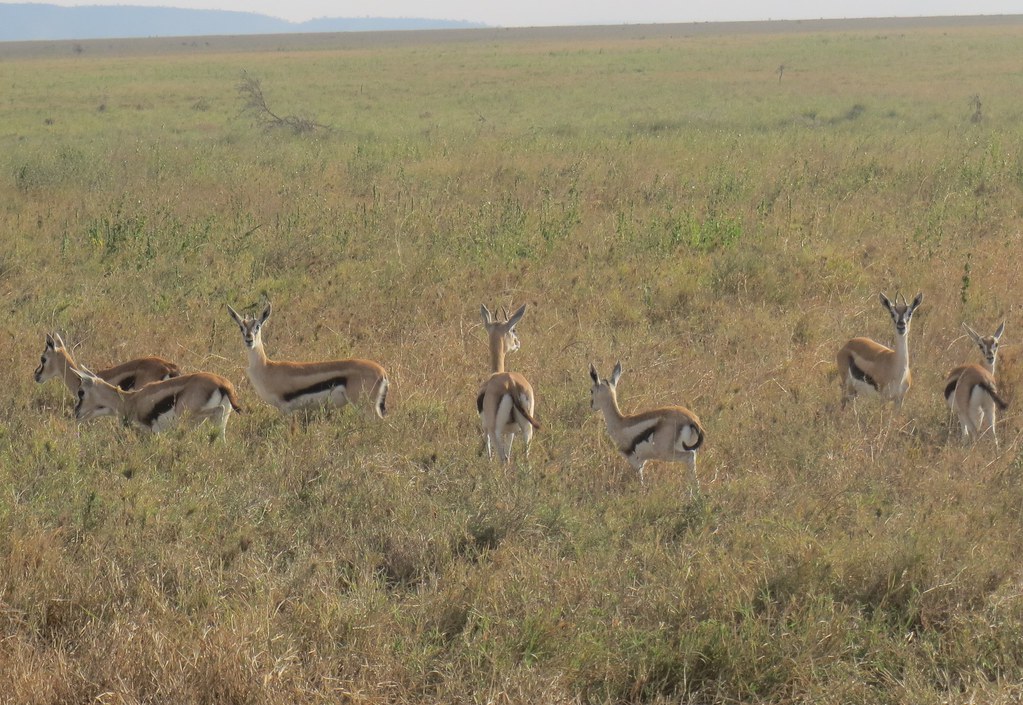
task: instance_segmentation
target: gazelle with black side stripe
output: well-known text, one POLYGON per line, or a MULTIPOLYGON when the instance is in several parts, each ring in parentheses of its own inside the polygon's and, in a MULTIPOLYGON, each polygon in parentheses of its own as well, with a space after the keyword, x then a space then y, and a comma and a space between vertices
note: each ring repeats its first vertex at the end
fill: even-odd
POLYGON ((610 378, 601 381, 595 368, 591 363, 589 372, 593 383, 591 390, 591 407, 602 412, 607 426, 608 434, 633 468, 639 473, 640 481, 644 481, 644 466, 648 460, 679 461, 687 463, 692 489, 698 489, 699 485, 695 469, 697 452, 704 443, 705 433, 699 418, 690 410, 681 406, 665 406, 630 415, 624 415, 618 406, 616 388, 622 373, 622 367, 619 361, 615 366, 610 378))
POLYGON ((971 364, 954 368, 946 378, 944 393, 947 402, 958 417, 964 438, 977 439, 985 426, 989 429, 997 448, 998 442, 995 426, 996 407, 1003 410, 1009 406, 998 394, 994 375, 999 341, 1004 331, 1004 321, 991 336, 981 336, 964 323, 964 328, 980 349, 984 357, 984 365, 971 364))
MULTIPOLYGON (((984 359, 983 368, 994 377, 997 360, 998 345, 1004 330, 1004 320, 992 336, 981 336, 963 322, 963 327, 980 350, 984 359)), ((950 408, 955 411, 954 393, 959 378, 965 370, 976 365, 961 365, 952 369, 946 377, 943 395, 950 408)))
POLYGON ((868 338, 860 337, 851 339, 838 351, 837 362, 842 390, 842 407, 859 394, 877 394, 885 400, 894 400, 896 408, 900 408, 911 385, 911 374, 909 364, 908 335, 913 314, 922 301, 923 293, 918 293, 912 303, 908 303, 902 295, 897 295, 895 305, 881 292, 879 301, 888 311, 895 327, 896 336, 893 350, 868 338))
POLYGON ((506 353, 517 351, 520 345, 514 329, 526 311, 525 304, 509 317, 506 313, 501 319, 495 318, 485 305, 481 305, 481 318, 488 335, 491 369, 491 375, 479 390, 477 397, 477 408, 486 437, 488 456, 492 458, 495 448, 501 462, 509 463, 512 444, 516 433, 522 432, 527 457, 533 430, 541 428, 533 417, 535 400, 533 390, 529 382, 520 374, 504 370, 506 353))
MULTIPOLYGON (((180 375, 180 368, 174 363, 159 357, 151 356, 131 360, 113 367, 97 371, 96 376, 122 389, 128 390, 141 387, 152 382, 173 378, 180 375)), ((80 377, 75 372, 81 370, 59 334, 46 334, 45 346, 38 366, 34 374, 35 382, 42 383, 52 378, 60 378, 76 398, 81 385, 80 377)))
POLYGON ((386 397, 389 385, 388 377, 383 367, 374 361, 362 359, 346 359, 318 362, 275 361, 268 358, 261 337, 262 328, 272 313, 269 302, 259 317, 241 316, 229 305, 228 310, 240 328, 248 356, 247 375, 259 397, 285 414, 301 408, 316 405, 330 405, 341 407, 349 403, 369 403, 374 414, 382 418, 386 412, 386 397))
POLYGON ((200 421, 209 419, 218 427, 221 438, 225 437, 228 420, 232 411, 241 411, 234 387, 230 381, 218 375, 202 372, 183 375, 167 380, 155 382, 134 390, 122 390, 82 368, 75 372, 82 383, 77 393, 76 418, 80 421, 110 415, 119 417, 127 424, 155 432, 161 432, 171 427, 185 415, 200 421))

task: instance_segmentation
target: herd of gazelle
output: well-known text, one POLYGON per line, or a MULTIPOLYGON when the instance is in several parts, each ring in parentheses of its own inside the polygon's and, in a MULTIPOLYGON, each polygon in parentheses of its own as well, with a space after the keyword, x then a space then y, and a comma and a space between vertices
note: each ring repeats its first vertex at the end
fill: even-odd
MULTIPOLYGON (((241 410, 233 384, 224 377, 204 371, 184 375, 176 364, 158 357, 140 358, 94 373, 76 363, 59 334, 46 334, 45 347, 34 378, 40 383, 59 377, 76 397, 75 416, 80 421, 106 415, 119 416, 125 423, 159 433, 186 416, 196 421, 213 420, 223 439, 231 412, 241 410)), ((389 381, 384 367, 369 359, 344 359, 319 362, 276 361, 266 356, 261 331, 272 313, 269 303, 258 317, 239 314, 228 305, 228 311, 239 327, 248 356, 247 376, 260 399, 286 414, 305 407, 358 405, 381 419, 385 414, 389 381)), ((602 412, 609 436, 642 480, 645 463, 650 460, 686 462, 692 486, 697 487, 696 456, 706 435, 698 416, 683 406, 663 406, 632 414, 623 414, 617 402, 617 386, 623 371, 619 361, 608 378, 602 380, 591 363, 591 409, 602 412)), ((506 356, 521 347, 515 329, 527 310, 525 304, 509 316, 506 311, 496 318, 484 304, 479 311, 489 342, 490 374, 477 394, 477 409, 491 459, 495 450, 501 462, 509 462, 516 432, 522 434, 526 456, 534 430, 541 428, 534 416, 535 398, 532 387, 524 375, 506 370, 506 356)), ((898 295, 894 304, 882 293, 879 299, 892 318, 896 333, 894 350, 865 337, 852 338, 836 354, 842 389, 842 407, 861 394, 877 395, 900 408, 911 385, 908 340, 911 318, 924 297, 919 293, 911 303, 898 295)), ((1004 321, 991 336, 981 336, 964 324, 965 329, 984 355, 984 364, 959 365, 948 374, 943 396, 960 421, 964 438, 975 439, 989 429, 996 445, 995 412, 1008 406, 998 393, 994 375, 999 341, 1004 331, 1004 321)))
MULTIPOLYGON (((889 313, 895 327, 895 348, 891 349, 868 338, 859 337, 849 340, 837 353, 837 364, 842 386, 842 406, 859 394, 875 394, 895 403, 896 409, 901 407, 912 381, 909 363, 908 338, 912 316, 924 297, 919 292, 911 303, 897 296, 894 304, 881 292, 879 301, 889 313)), ((986 429, 990 431, 996 446, 998 442, 995 426, 997 408, 1004 410, 1008 406, 998 393, 994 375, 999 341, 1004 331, 1003 321, 993 335, 982 337, 964 323, 965 329, 984 355, 984 366, 973 364, 957 366, 945 377, 944 398, 959 420, 964 439, 977 439, 986 429)))

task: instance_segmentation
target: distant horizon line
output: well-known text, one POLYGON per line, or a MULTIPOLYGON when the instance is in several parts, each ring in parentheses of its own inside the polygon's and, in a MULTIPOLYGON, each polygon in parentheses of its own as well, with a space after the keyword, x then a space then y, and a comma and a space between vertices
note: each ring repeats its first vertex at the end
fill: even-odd
POLYGON ((481 22, 424 17, 344 16, 324 16, 301 21, 290 20, 254 11, 209 8, 197 9, 167 5, 150 6, 127 3, 91 3, 87 5, 58 5, 54 3, 5 2, 0 0, 0 16, 9 15, 0 30, 0 44, 43 42, 87 42, 117 40, 176 39, 223 37, 287 36, 344 34, 353 35, 382 33, 502 31, 565 31, 607 28, 688 28, 691 32, 702 34, 730 27, 742 31, 803 31, 842 29, 885 29, 889 27, 950 28, 960 25, 985 26, 998 21, 1014 25, 1023 22, 1023 13, 919 15, 705 20, 661 22, 601 22, 543 25, 493 25, 481 22), (110 12, 129 11, 136 14, 117 26, 111 24, 110 12), (31 17, 33 12, 41 12, 42 18, 31 17), (154 18, 162 13, 174 13, 154 18))
POLYGON ((838 21, 926 20, 978 18, 1023 17, 1023 12, 1009 13, 916 14, 857 16, 769 17, 742 19, 669 20, 659 21, 601 21, 546 24, 492 24, 486 21, 461 18, 434 17, 423 15, 318 15, 303 19, 291 19, 257 10, 245 10, 214 8, 192 8, 171 4, 145 5, 129 2, 96 2, 69 4, 62 4, 54 2, 11 2, 0 0, 0 13, 4 7, 54 8, 70 11, 94 9, 134 9, 148 11, 168 10, 192 13, 220 13, 262 17, 295 26, 300 26, 321 21, 367 20, 372 21, 420 21, 466 25, 483 29, 524 29, 533 28, 623 26, 664 25, 690 25, 838 21))

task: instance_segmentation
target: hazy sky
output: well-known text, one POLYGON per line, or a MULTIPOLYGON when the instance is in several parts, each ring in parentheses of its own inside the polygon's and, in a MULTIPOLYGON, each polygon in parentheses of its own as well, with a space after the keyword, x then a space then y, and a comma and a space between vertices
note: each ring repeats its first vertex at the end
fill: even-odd
POLYGON ((496 26, 522 26, 758 20, 987 14, 1017 14, 1023 11, 1023 3, 1017 0, 794 0, 789 2, 745 0, 719 0, 698 2, 677 0, 337 0, 123 0, 46 0, 49 4, 70 5, 115 4, 239 10, 251 11, 295 21, 302 21, 317 17, 422 17, 480 22, 496 26))

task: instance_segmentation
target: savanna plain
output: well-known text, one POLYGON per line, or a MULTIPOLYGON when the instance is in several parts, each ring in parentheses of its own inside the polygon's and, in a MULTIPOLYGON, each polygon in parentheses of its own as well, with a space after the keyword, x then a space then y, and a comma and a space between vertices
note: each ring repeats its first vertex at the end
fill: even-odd
POLYGON ((700 32, 684 27, 320 37, 41 44, 0 49, 0 702, 24 703, 1010 703, 1023 697, 1023 469, 1019 416, 1023 197, 1023 23, 802 25, 700 32), (66 388, 32 380, 47 331, 58 331, 92 369, 151 353, 232 379, 245 411, 232 417, 222 444, 207 425, 148 436, 107 418, 79 426, 66 388), (350 409, 285 418, 258 399, 245 377, 242 339, 225 306, 255 313, 269 299, 275 310, 263 333, 269 355, 284 359, 373 358, 389 369, 392 385, 383 422, 350 409), (617 359, 625 369, 618 391, 626 412, 669 402, 693 408, 708 430, 693 494, 682 465, 651 464, 641 486, 590 407, 589 362, 607 376, 617 359), (518 445, 508 468, 486 460, 474 400, 489 364, 478 307, 528 306, 509 365, 533 382, 541 428, 526 459, 518 445), (913 386, 901 411, 867 398, 841 411, 834 353, 850 336, 895 337, 877 292, 925 295, 909 335, 913 386), (998 384, 1011 405, 999 424, 1000 442, 961 443, 940 393, 951 366, 981 359, 960 324, 990 333, 1005 319, 998 384), (245 108, 256 80, 273 115, 307 120, 277 125, 269 114, 245 108))

